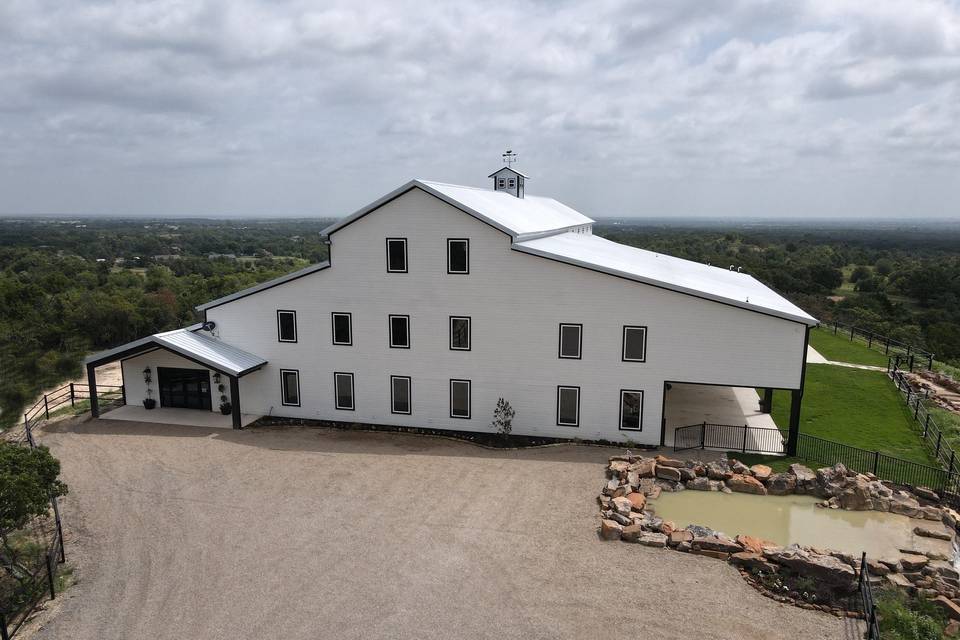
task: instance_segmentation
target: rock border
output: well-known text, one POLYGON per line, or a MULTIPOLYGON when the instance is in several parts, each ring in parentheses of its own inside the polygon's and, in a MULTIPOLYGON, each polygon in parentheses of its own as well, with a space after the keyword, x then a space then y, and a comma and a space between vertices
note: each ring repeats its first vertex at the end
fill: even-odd
MULTIPOLYGON (((747 493, 758 495, 812 495, 823 499, 817 506, 825 508, 892 512, 919 520, 940 521, 956 533, 960 514, 940 504, 940 497, 930 489, 897 486, 868 474, 854 473, 841 464, 814 470, 795 462, 785 473, 775 473, 766 465, 747 466, 734 459, 708 462, 676 460, 659 455, 652 459, 630 454, 610 456, 606 472, 608 480, 598 497, 601 519, 598 535, 605 540, 617 540, 701 555, 732 563, 751 586, 776 601, 826 612, 842 617, 861 617, 861 613, 842 606, 856 594, 860 571, 860 558, 843 552, 796 545, 783 546, 748 535, 729 536, 697 524, 679 530, 674 523, 658 518, 649 502, 665 492, 692 490, 747 493), (813 593, 792 589, 787 584, 811 585, 813 593), (773 579, 782 592, 771 591, 764 581, 773 579)), ((867 559, 870 578, 935 601, 953 618, 960 619, 960 575, 942 554, 900 548, 901 556, 895 559, 867 559)), ((918 525, 913 532, 933 538, 952 539, 951 535, 918 525)))

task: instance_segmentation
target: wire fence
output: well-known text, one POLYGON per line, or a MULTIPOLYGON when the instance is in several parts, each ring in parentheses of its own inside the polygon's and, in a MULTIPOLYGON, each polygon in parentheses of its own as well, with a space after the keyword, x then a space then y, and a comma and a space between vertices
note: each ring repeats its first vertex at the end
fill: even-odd
MULTIPOLYGON (((16 634, 45 597, 56 598, 57 592, 58 566, 66 562, 61 515, 56 497, 50 497, 50 510, 44 515, 33 518, 19 528, 0 531, 0 640, 8 640, 16 634)), ((63 411, 68 403, 73 410, 80 410, 90 397, 88 385, 71 383, 46 394, 25 412, 22 425, 3 433, 1 446, 27 447, 33 449, 38 446, 33 430, 40 424, 63 411)), ((102 403, 113 404, 123 401, 123 387, 106 387, 97 395, 102 403)))
POLYGON ((928 370, 933 368, 934 354, 910 344, 897 340, 870 330, 836 321, 832 321, 821 325, 821 329, 830 331, 835 335, 848 337, 850 341, 864 344, 869 348, 883 353, 889 357, 900 356, 911 372, 916 367, 922 367, 928 370))

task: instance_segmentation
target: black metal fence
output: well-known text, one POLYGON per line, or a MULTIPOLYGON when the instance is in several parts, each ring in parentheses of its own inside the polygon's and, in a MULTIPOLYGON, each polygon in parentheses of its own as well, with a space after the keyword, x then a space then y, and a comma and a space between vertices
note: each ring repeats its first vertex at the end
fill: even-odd
POLYGON ((867 625, 866 640, 880 640, 880 634, 879 625, 867 561, 866 553, 862 552, 858 585, 861 598, 863 612, 867 625))
POLYGON ((888 368, 888 375, 902 395, 913 418, 913 425, 920 436, 929 454, 945 469, 952 474, 955 470, 960 469, 960 461, 955 451, 949 444, 944 436, 944 431, 931 414, 924 402, 927 398, 926 394, 912 388, 903 371, 898 368, 898 361, 893 361, 888 368))
POLYGON ((867 329, 850 325, 837 321, 822 324, 820 329, 830 331, 834 334, 848 337, 850 341, 855 341, 863 344, 872 349, 882 352, 888 356, 901 356, 911 372, 916 366, 921 366, 927 369, 933 369, 934 354, 901 341, 895 340, 867 329))
MULTIPOLYGON (((798 436, 796 457, 820 464, 833 465, 839 462, 859 473, 872 473, 879 478, 901 485, 926 487, 938 492, 950 505, 959 502, 957 486, 960 479, 960 470, 951 471, 890 456, 881 452, 868 450, 806 434, 800 432, 798 436)), ((788 436, 787 432, 778 429, 754 427, 743 425, 725 425, 703 423, 675 429, 674 451, 697 448, 752 453, 783 453, 788 436)))
MULTIPOLYGON (((15 635, 47 594, 52 599, 57 596, 57 565, 66 562, 61 517, 56 497, 51 497, 49 514, 31 520, 27 525, 17 530, 0 532, 2 540, 0 547, 0 640, 8 640, 15 635)), ((71 383, 46 394, 24 413, 23 425, 2 434, 6 446, 37 447, 33 428, 54 415, 66 405, 76 408, 78 403, 90 398, 88 385, 71 383)), ((101 403, 112 404, 123 400, 123 387, 107 386, 98 395, 101 403)))

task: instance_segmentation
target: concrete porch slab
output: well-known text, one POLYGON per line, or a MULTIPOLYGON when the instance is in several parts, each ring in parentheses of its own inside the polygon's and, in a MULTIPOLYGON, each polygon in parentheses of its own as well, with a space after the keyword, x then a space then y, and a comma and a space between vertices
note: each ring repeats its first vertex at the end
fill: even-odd
MULTIPOLYGON (((674 441, 674 433, 677 428, 705 422, 728 425, 747 425, 751 427, 776 429, 777 425, 771 416, 760 411, 760 397, 753 388, 689 384, 673 384, 667 395, 665 405, 665 446, 672 446, 674 441)), ((748 434, 748 447, 761 448, 753 440, 748 434)), ((783 453, 782 446, 766 453, 783 453)))
MULTIPOLYGON (((150 410, 138 405, 125 405, 100 414, 102 419, 195 426, 232 429, 232 417, 228 415, 223 415, 218 412, 176 408, 160 407, 150 410)), ((245 414, 241 414, 241 426, 246 426, 257 420, 260 416, 245 414)))

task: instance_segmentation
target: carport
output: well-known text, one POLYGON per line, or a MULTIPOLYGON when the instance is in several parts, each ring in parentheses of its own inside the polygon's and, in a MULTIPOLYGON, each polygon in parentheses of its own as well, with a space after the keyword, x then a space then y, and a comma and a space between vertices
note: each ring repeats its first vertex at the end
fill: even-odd
MULTIPOLYGON (((230 345, 210 335, 215 327, 214 323, 203 323, 184 328, 152 335, 91 356, 85 360, 91 403, 91 413, 94 418, 100 415, 96 387, 96 367, 115 361, 121 361, 159 351, 167 352, 201 367, 201 371, 212 371, 215 383, 222 376, 228 379, 232 428, 240 429, 245 419, 241 412, 241 403, 239 379, 260 369, 268 363, 265 359, 230 345)), ((189 412, 197 415, 201 413, 212 415, 213 407, 209 400, 203 406, 206 412, 193 408, 166 408, 157 420, 170 422, 169 412, 189 412)), ((143 372, 148 382, 153 373, 148 366, 143 372)), ((129 402, 126 379, 124 380, 125 400, 129 402)), ((161 388, 160 407, 164 409, 164 395, 161 388)), ((128 403, 124 408, 128 411, 134 408, 128 403)), ((188 386, 190 381, 181 382, 182 387, 188 386)), ((208 397, 212 390, 206 387, 205 391, 208 397)), ((154 410, 145 413, 154 414, 154 410)))

